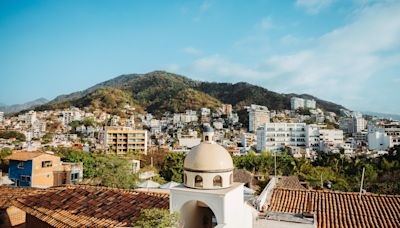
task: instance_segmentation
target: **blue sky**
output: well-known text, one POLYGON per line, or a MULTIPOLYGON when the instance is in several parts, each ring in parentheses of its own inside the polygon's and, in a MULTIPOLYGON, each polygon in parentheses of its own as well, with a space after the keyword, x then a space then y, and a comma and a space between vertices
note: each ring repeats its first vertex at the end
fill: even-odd
POLYGON ((0 103, 12 104, 25 102, 41 97, 52 99, 58 95, 81 90, 124 73, 143 73, 155 70, 164 70, 185 75, 193 79, 224 82, 246 81, 282 93, 307 93, 338 103, 355 110, 366 110, 400 114, 400 1, 327 0, 265 1, 258 0, 250 1, 209 0, 199 1, 132 1, 124 0, 110 1, 98 0, 94 1, 76 0, 66 1, 0 0, 0 103))

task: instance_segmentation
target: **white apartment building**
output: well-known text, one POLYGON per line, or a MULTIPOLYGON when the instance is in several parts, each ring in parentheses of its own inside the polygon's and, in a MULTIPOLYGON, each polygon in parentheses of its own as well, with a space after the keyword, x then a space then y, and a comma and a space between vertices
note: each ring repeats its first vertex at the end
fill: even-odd
POLYGON ((200 113, 201 111, 201 116, 209 116, 211 114, 211 110, 208 108, 203 108, 205 107, 201 108, 200 113))
POLYGON ((257 129, 257 145, 256 147, 258 151, 262 151, 269 150, 271 151, 276 150, 280 150, 287 146, 292 146, 304 148, 306 147, 306 123, 266 123, 261 127, 257 129))
POLYGON ((0 112, 0 122, 1 124, 4 120, 4 112, 0 112))
POLYGON ((362 116, 356 115, 357 116, 353 116, 352 121, 352 133, 357 133, 361 132, 366 129, 367 122, 362 116))
POLYGON ((249 116, 249 132, 254 132, 258 129, 257 128, 265 124, 270 122, 270 112, 266 106, 262 106, 253 104, 248 108, 249 116))
POLYGON ((323 151, 328 152, 337 149, 344 144, 344 139, 343 132, 342 130, 332 129, 321 129, 319 130, 320 138, 320 150, 323 151))
POLYGON ((198 120, 197 112, 192 110, 186 110, 186 112, 184 113, 175 113, 173 116, 173 123, 175 124, 184 123, 197 122, 198 120))
POLYGON ((82 115, 81 114, 79 111, 80 110, 69 110, 67 111, 63 111, 61 114, 61 120, 64 125, 67 125, 73 121, 80 120, 81 120, 82 115))
POLYGON ((379 151, 382 150, 386 150, 391 147, 392 147, 392 137, 390 136, 386 133, 384 128, 372 126, 369 126, 368 133, 368 146, 369 150, 375 150, 379 151))
POLYGON ((400 145, 400 122, 391 122, 391 123, 383 125, 384 130, 387 135, 390 136, 391 136, 391 147, 395 146, 400 145))
POLYGON ((292 97, 291 100, 291 108, 292 110, 296 110, 300 108, 311 109, 315 109, 316 107, 316 101, 313 99, 305 99, 296 97, 292 97))
POLYGON ((332 129, 321 129, 319 126, 315 125, 308 125, 307 124, 305 133, 306 135, 306 147, 315 150, 325 151, 327 152, 338 148, 344 144, 344 137, 343 132, 342 130, 332 129))
POLYGON ((35 111, 32 110, 30 111, 29 112, 25 114, 25 123, 31 125, 33 125, 37 120, 37 116, 35 111))
POLYGON ((320 149, 320 138, 319 127, 316 125, 307 125, 305 129, 306 139, 306 147, 312 149, 316 151, 320 149))

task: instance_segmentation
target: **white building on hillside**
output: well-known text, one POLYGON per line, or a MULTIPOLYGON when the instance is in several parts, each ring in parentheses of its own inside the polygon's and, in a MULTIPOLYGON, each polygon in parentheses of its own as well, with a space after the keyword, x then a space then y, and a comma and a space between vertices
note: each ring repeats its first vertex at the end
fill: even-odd
POLYGON ((374 126, 369 126, 368 133, 368 147, 370 150, 374 150, 378 151, 382 150, 386 150, 392 146, 391 144, 392 138, 385 133, 385 129, 383 128, 378 128, 374 126))
POLYGON ((255 132, 257 129, 259 127, 266 123, 269 123, 270 121, 270 112, 266 106, 262 106, 253 104, 248 108, 249 116, 249 132, 255 132))
POLYGON ((249 228, 253 227, 253 219, 251 207, 246 204, 244 200, 244 194, 243 183, 233 183, 233 162, 231 156, 225 148, 213 142, 213 129, 206 127, 203 133, 203 142, 191 150, 186 157, 184 163, 184 181, 183 185, 176 186, 170 190, 170 208, 171 212, 179 212, 184 227, 198 228, 203 227, 231 228, 238 227, 249 228))
POLYGON ((320 150, 323 151, 328 152, 336 150, 344 144, 344 139, 343 132, 342 130, 332 129, 321 129, 319 130, 320 136, 320 150))
POLYGON ((306 147, 306 123, 268 123, 257 129, 257 145, 256 147, 258 151, 273 150, 280 150, 287 146, 292 146, 304 148, 306 147))
POLYGON ((388 136, 391 136, 391 147, 398 145, 400 145, 400 122, 391 122, 391 123, 383 125, 385 132, 388 136))
POLYGON ((0 112, 0 123, 2 123, 4 119, 4 112, 0 112))
POLYGON ((292 97, 291 100, 291 108, 292 110, 296 110, 300 108, 307 109, 315 109, 316 107, 316 101, 313 99, 305 99, 296 97, 292 97))

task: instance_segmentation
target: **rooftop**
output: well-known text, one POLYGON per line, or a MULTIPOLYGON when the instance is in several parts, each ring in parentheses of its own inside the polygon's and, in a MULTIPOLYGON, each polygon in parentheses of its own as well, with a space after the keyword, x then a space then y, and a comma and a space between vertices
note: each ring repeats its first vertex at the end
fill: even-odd
POLYGON ((45 154, 54 156, 53 154, 49 154, 40 152, 28 152, 22 151, 20 152, 16 152, 11 155, 6 157, 5 159, 11 160, 24 161, 32 160, 32 159, 45 154))
POLYGON ((12 206, 12 202, 14 199, 22 197, 37 194, 44 190, 42 190, 34 188, 12 187, 8 186, 0 186, 0 209, 5 209, 11 206, 12 206))
POLYGON ((39 194, 19 198, 14 200, 13 204, 27 213, 55 227, 102 227, 129 226, 131 219, 139 216, 142 209, 159 208, 169 209, 169 195, 167 194, 148 192, 140 192, 111 188, 88 186, 66 186, 62 187, 58 187, 46 190, 39 194))
POLYGON ((342 192, 318 190, 308 190, 279 188, 275 188, 268 208, 268 212, 272 212, 296 214, 316 214, 317 218, 317 227, 400 227, 400 196, 386 195, 382 195, 367 193, 362 195, 362 199, 360 202, 359 193, 351 192, 342 192))

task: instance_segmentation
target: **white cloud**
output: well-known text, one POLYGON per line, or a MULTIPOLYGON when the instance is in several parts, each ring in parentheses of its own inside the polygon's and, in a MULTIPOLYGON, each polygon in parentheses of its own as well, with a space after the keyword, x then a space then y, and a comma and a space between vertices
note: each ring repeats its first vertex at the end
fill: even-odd
POLYGON ((259 71, 255 68, 248 67, 237 63, 232 62, 223 57, 219 55, 214 55, 199 59, 195 61, 186 69, 190 72, 194 72, 199 73, 203 75, 208 75, 211 77, 218 76, 230 79, 230 81, 235 80, 243 80, 243 78, 254 79, 264 78, 268 77, 268 73, 259 71))
POLYGON ((204 11, 203 12, 208 10, 212 5, 212 1, 210 0, 204 0, 202 4, 200 6, 200 11, 204 11))
POLYGON ((259 27, 264 30, 270 29, 274 27, 273 22, 271 17, 264 17, 266 18, 262 18, 261 22, 259 23, 259 27))
POLYGON ((198 55, 202 54, 202 51, 199 49, 192 47, 187 47, 182 50, 182 51, 187 54, 194 55, 198 55))
POLYGON ((166 70, 168 71, 175 72, 179 70, 180 68, 181 67, 177 64, 171 63, 173 64, 169 64, 166 66, 166 70))
POLYGON ((301 8, 305 9, 307 13, 312 14, 317 14, 322 10, 328 7, 336 1, 334 0, 296 0, 296 6, 301 8))
POLYGON ((289 92, 308 93, 356 108, 362 105, 366 108, 370 108, 374 104, 369 104, 365 98, 371 85, 366 85, 373 77, 385 77, 380 73, 392 67, 400 67, 400 13, 400 2, 392 2, 388 4, 374 4, 357 11, 352 22, 314 39, 312 47, 289 54, 266 56, 263 61, 258 61, 251 66, 235 63, 220 55, 209 56, 196 60, 188 69, 189 73, 216 76, 233 81, 263 82, 266 87, 281 92, 289 92))

